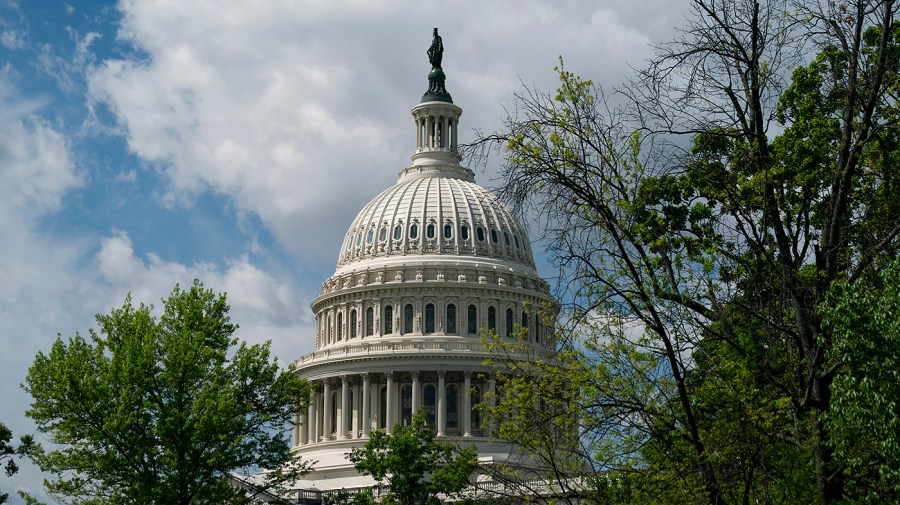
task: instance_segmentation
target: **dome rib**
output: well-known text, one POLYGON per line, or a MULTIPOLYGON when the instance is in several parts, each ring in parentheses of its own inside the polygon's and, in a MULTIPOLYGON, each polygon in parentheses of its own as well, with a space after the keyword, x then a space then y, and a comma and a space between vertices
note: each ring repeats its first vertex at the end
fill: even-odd
POLYGON ((534 261, 529 251, 523 247, 516 249, 513 241, 528 242, 523 228, 502 202, 484 188, 467 179, 445 176, 441 171, 430 175, 401 179, 398 183, 373 198, 359 213, 349 228, 338 262, 339 267, 378 257, 415 254, 433 255, 437 256, 451 254, 492 258, 521 264, 534 270, 534 261), (461 235, 461 226, 468 225, 468 245, 464 245, 461 235), (443 227, 449 223, 453 228, 450 239, 445 238, 443 227), (400 240, 394 239, 394 227, 401 226, 400 240), (427 238, 428 227, 434 224, 434 238, 427 238), (411 235, 413 224, 417 226, 415 239, 411 235), (479 240, 478 227, 483 229, 483 240, 479 240), (383 227, 385 239, 381 239, 383 227))

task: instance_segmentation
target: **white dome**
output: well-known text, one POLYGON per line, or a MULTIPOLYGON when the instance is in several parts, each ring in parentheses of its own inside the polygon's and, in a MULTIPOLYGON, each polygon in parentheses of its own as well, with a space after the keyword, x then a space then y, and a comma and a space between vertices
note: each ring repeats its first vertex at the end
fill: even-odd
POLYGON ((475 183, 472 171, 458 165, 413 166, 402 171, 398 182, 371 200, 359 213, 349 228, 344 240, 338 263, 338 271, 358 268, 361 264, 383 263, 378 258, 394 260, 396 256, 423 256, 435 259, 444 256, 455 261, 463 257, 477 257, 482 260, 493 259, 512 266, 526 267, 529 271, 535 268, 527 234, 506 206, 484 188, 475 183))

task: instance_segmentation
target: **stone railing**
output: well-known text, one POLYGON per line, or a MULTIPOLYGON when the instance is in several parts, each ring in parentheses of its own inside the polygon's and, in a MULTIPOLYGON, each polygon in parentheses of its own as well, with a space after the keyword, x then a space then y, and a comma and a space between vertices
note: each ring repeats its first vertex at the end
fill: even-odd
MULTIPOLYGON (((478 354, 488 357, 492 354, 484 348, 483 344, 479 341, 455 339, 429 338, 423 338, 392 340, 377 339, 373 338, 335 347, 323 349, 300 357, 294 362, 296 366, 307 366, 315 363, 357 357, 374 357, 388 355, 440 354, 444 353, 455 356, 470 354, 478 354)), ((537 355, 549 358, 550 352, 534 344, 526 344, 527 348, 519 352, 511 353, 509 357, 524 359, 537 355)))

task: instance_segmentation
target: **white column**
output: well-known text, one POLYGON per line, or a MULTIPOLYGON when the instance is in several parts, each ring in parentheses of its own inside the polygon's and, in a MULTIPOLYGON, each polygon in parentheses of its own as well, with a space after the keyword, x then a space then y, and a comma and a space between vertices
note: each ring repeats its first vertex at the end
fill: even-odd
POLYGON ((471 436, 471 400, 470 396, 471 384, 471 377, 472 373, 469 371, 464 371, 464 378, 462 400, 462 416, 463 436, 467 437, 471 436))
POLYGON ((437 434, 439 436, 443 436, 446 430, 446 391, 445 382, 446 370, 438 370, 438 390, 436 406, 437 434))
POLYGON ((452 133, 451 142, 451 148, 456 151, 458 142, 457 143, 458 127, 458 120, 454 119, 451 125, 452 133))
POLYGON ((300 437, 299 429, 300 423, 300 417, 297 413, 292 416, 292 427, 291 444, 293 448, 299 445, 300 437))
POLYGON ((360 414, 361 416, 360 407, 360 386, 358 380, 354 379, 351 389, 352 393, 352 406, 351 404, 352 419, 349 437, 354 439, 358 438, 360 430, 360 414))
POLYGON ((386 372, 387 383, 386 406, 387 410, 384 414, 385 418, 386 433, 391 434, 393 426, 395 423, 394 417, 396 410, 394 405, 395 397, 393 378, 393 372, 386 372))
POLYGON ((425 145, 430 148, 433 147, 433 125, 431 116, 426 116, 425 121, 425 130, 426 140, 425 145))
POLYGON ((416 370, 411 372, 412 378, 412 414, 414 415, 418 412, 421 407, 421 386, 420 382, 419 377, 420 372, 416 370))
POLYGON ((316 439, 315 429, 317 412, 316 405, 318 401, 318 393, 314 391, 308 407, 307 418, 308 420, 306 428, 307 435, 306 440, 306 444, 314 443, 316 439))
POLYGON ((341 391, 339 400, 338 423, 337 430, 338 434, 338 438, 342 440, 347 438, 347 430, 346 425, 350 415, 349 396, 348 392, 349 386, 348 377, 345 375, 341 377, 341 391))
POLYGON ((371 424, 370 413, 370 394, 371 388, 369 374, 365 372, 362 376, 362 405, 361 409, 362 413, 361 415, 362 419, 362 437, 367 438, 369 434, 371 424))
POLYGON ((322 440, 330 440, 332 434, 331 430, 332 422, 332 408, 331 389, 329 381, 327 379, 324 383, 323 396, 323 417, 322 436, 322 440))

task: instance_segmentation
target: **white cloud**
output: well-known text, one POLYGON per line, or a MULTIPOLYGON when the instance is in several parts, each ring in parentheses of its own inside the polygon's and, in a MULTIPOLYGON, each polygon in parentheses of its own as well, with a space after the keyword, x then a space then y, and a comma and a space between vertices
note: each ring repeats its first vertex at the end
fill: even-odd
POLYGON ((561 53, 580 71, 611 77, 624 71, 628 60, 639 60, 649 54, 647 34, 623 21, 610 7, 587 5, 582 2, 465 2, 448 6, 395 1, 361 2, 355 7, 329 2, 246 2, 241 0, 184 2, 131 0, 119 3, 124 17, 117 36, 139 49, 134 57, 102 61, 89 72, 90 97, 111 107, 125 133, 131 150, 166 173, 171 185, 165 200, 171 205, 188 205, 194 195, 208 189, 230 196, 240 210, 257 213, 279 240, 299 256, 331 260, 345 227, 366 200, 394 181, 397 172, 408 164, 412 146, 411 122, 405 114, 426 89, 427 62, 424 51, 430 41, 430 27, 439 25, 445 38, 448 87, 465 111, 464 128, 493 129, 502 114, 501 104, 519 87, 519 77, 551 89, 556 84, 551 70, 561 53))
POLYGON ((273 352, 287 362, 303 353, 311 351, 314 338, 314 319, 308 308, 309 301, 298 294, 289 280, 279 279, 251 263, 246 257, 227 259, 224 270, 212 263, 200 262, 190 265, 164 261, 152 252, 142 259, 136 255, 131 240, 125 231, 114 231, 112 235, 102 239, 100 249, 96 256, 97 269, 102 280, 98 287, 103 296, 94 296, 104 302, 94 310, 103 313, 122 304, 125 293, 130 292, 135 303, 145 303, 160 307, 160 300, 168 296, 175 285, 190 286, 194 279, 201 279, 206 287, 215 291, 227 293, 232 321, 240 325, 238 336, 249 342, 255 343, 272 340, 273 352))

